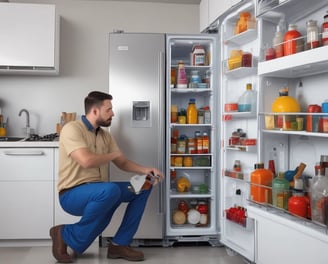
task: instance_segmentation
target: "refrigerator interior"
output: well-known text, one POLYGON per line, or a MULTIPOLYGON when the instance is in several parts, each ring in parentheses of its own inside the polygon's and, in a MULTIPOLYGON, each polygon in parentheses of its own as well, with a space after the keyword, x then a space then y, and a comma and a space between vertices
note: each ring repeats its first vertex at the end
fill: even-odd
POLYGON ((167 110, 167 134, 166 138, 167 170, 171 175, 166 180, 166 234, 168 239, 179 241, 211 241, 216 244, 218 239, 217 220, 216 214, 218 197, 216 192, 217 188, 216 169, 216 139, 217 135, 216 120, 216 100, 217 96, 216 67, 215 59, 217 58, 216 43, 216 35, 167 35, 167 85, 166 102, 167 110), (195 99, 198 112, 203 106, 208 106, 210 111, 210 120, 200 121, 195 124, 187 124, 180 120, 171 120, 171 112, 172 106, 178 109, 178 116, 183 116, 183 111, 187 109, 190 98, 195 99), (209 151, 205 153, 193 153, 187 142, 195 143, 195 132, 207 133, 209 140, 209 151), (188 80, 187 88, 178 88, 173 76, 178 72, 178 63, 183 61, 188 80), (202 46, 205 51, 205 65, 194 65, 192 57, 193 48, 198 45, 202 46), (198 210, 200 204, 205 204, 208 208, 205 221, 198 221, 197 214, 194 210, 198 210), (179 141, 186 145, 186 149, 175 151, 170 143, 176 133, 179 141), (200 76, 200 81, 206 87, 198 87, 195 83, 191 84, 192 75, 196 70, 200 76), (178 187, 183 178, 187 180, 189 187, 183 190, 178 187), (185 204, 188 208, 180 215, 181 204, 185 204), (191 163, 187 165, 180 164, 179 160, 183 162, 188 159, 191 163), (196 220, 193 220, 193 213, 195 213, 196 220))
MULTIPOLYGON (((159 168, 165 174, 164 162, 165 158, 165 148, 164 144, 165 136, 165 123, 163 118, 165 113, 165 34, 119 33, 111 33, 109 39, 109 92, 113 97, 113 106, 114 116, 110 130, 122 151, 129 159, 146 166, 159 168)), ((145 239, 154 241, 163 239, 164 233, 163 190, 165 186, 161 183, 154 187, 150 196, 141 222, 134 238, 135 243, 142 243, 145 239)), ((114 236, 124 214, 127 204, 122 204, 116 211, 110 224, 101 235, 105 238, 114 236)), ((110 181, 129 181, 134 174, 121 171, 114 165, 110 164, 110 181)))
MULTIPOLYGON (((328 46, 322 46, 312 49, 306 48, 307 36, 306 23, 310 20, 316 20, 320 31, 323 20, 323 16, 327 14, 328 6, 326 1, 316 0, 312 1, 271 1, 267 1, 267 7, 262 8, 261 3, 256 6, 261 29, 259 39, 261 47, 259 67, 260 83, 260 101, 259 108, 261 146, 259 150, 261 160, 268 164, 268 160, 274 159, 277 172, 282 171, 295 170, 302 161, 306 166, 303 175, 305 195, 309 195, 309 184, 305 179, 311 179, 315 174, 314 165, 320 161, 320 155, 327 155, 328 140, 327 142, 327 133, 306 131, 308 105, 321 105, 328 97, 325 86, 328 80, 328 46), (301 34, 304 45, 304 50, 295 54, 267 61, 265 59, 265 53, 267 48, 272 46, 272 39, 279 24, 284 26, 284 30, 287 30, 289 24, 296 24, 298 29, 301 34), (274 115, 275 123, 279 115, 272 113, 271 107, 274 101, 279 95, 279 88, 288 87, 288 94, 296 99, 300 106, 300 112, 293 114, 287 112, 287 117, 293 121, 297 117, 302 118, 304 126, 300 129, 290 128, 278 128, 276 122, 274 128, 269 128, 267 120, 274 115)), ((283 211, 290 221, 300 222, 300 218, 292 215, 280 208, 274 208, 284 217, 283 211)), ((314 226, 310 218, 301 218, 307 228, 313 226, 313 230, 318 230, 318 226, 314 226)), ((326 233, 326 227, 319 225, 320 232, 326 233)), ((269 208, 273 205, 264 205, 263 208, 269 208)))
POLYGON ((220 122, 220 131, 221 145, 219 157, 220 157, 220 193, 221 197, 220 206, 221 237, 220 240, 225 246, 242 255, 250 261, 254 261, 255 249, 255 224, 253 219, 247 217, 247 210, 250 185, 249 186, 250 174, 254 169, 254 165, 258 160, 258 120, 257 116, 258 108, 255 102, 255 108, 250 111, 245 112, 239 111, 235 108, 241 96, 246 90, 246 84, 250 83, 255 94, 255 101, 258 101, 258 86, 257 67, 259 55, 258 34, 258 27, 255 18, 255 8, 252 1, 247 1, 230 12, 222 21, 220 27, 221 47, 221 75, 220 122), (236 26, 240 18, 241 13, 248 12, 251 16, 246 30, 242 32, 235 32, 236 26), (251 63, 244 64, 243 59, 235 61, 232 54, 237 51, 242 52, 243 56, 251 54, 251 63), (234 165, 240 161, 241 169, 237 169, 234 165))

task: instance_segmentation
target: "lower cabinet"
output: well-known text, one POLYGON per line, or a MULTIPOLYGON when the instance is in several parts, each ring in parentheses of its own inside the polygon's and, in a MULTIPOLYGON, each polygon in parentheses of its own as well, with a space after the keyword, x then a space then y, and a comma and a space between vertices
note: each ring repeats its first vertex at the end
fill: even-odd
POLYGON ((328 259, 328 236, 325 231, 310 223, 292 216, 288 219, 285 217, 279 216, 279 212, 272 211, 265 211, 249 205, 248 210, 249 216, 255 219, 256 223, 256 264, 263 264, 290 263, 306 264, 307 263, 326 264, 328 259))
POLYGON ((58 147, 36 148, 28 147, 16 148, 12 147, 4 148, 0 147, 0 166, 1 170, 0 177, 0 210, 1 214, 0 227, 0 241, 9 240, 35 240, 50 239, 49 230, 52 226, 60 224, 69 224, 78 221, 79 217, 72 216, 63 211, 59 203, 57 187, 58 177, 58 147))
POLYGON ((53 160, 54 154, 52 148, 0 148, 0 166, 1 170, 0 179, 0 210, 1 214, 0 229, 0 239, 49 239, 49 229, 53 224, 54 215, 53 206, 53 181, 54 165, 53 160))
POLYGON ((54 151, 55 154, 54 159, 54 170, 55 168, 54 175, 54 221, 54 225, 65 224, 70 224, 79 221, 80 217, 73 216, 65 212, 62 208, 59 202, 59 198, 57 186, 58 182, 58 149, 57 147, 54 151))

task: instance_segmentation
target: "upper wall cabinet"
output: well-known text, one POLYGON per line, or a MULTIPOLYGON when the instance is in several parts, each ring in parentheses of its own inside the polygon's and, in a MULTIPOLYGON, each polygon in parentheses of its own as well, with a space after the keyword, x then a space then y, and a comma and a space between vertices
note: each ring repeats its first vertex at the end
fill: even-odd
POLYGON ((243 0, 226 0, 222 1, 214 0, 201 0, 200 5, 200 32, 202 32, 206 30, 213 22, 231 7, 243 0))
POLYGON ((2 3, 0 3, 0 74, 26 74, 49 75, 54 75, 59 73, 59 16, 56 15, 55 5, 41 4, 2 3))

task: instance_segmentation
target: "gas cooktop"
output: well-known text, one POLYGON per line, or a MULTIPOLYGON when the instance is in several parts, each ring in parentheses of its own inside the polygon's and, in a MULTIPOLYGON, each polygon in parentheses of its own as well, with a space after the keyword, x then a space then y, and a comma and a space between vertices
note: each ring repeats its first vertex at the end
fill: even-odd
POLYGON ((56 133, 51 133, 53 134, 49 134, 42 136, 40 136, 36 134, 33 134, 27 139, 24 141, 58 141, 59 139, 59 135, 56 133))

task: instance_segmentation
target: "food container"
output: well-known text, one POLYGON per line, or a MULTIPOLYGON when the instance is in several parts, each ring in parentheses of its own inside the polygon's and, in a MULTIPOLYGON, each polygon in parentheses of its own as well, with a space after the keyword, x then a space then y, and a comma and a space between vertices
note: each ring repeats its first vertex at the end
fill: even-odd
POLYGON ((242 57, 243 53, 242 50, 233 50, 230 52, 230 56, 228 60, 228 69, 231 70, 241 67, 242 63, 242 57))
POLYGON ((224 111, 227 112, 238 112, 238 103, 228 103, 224 105, 224 111))

